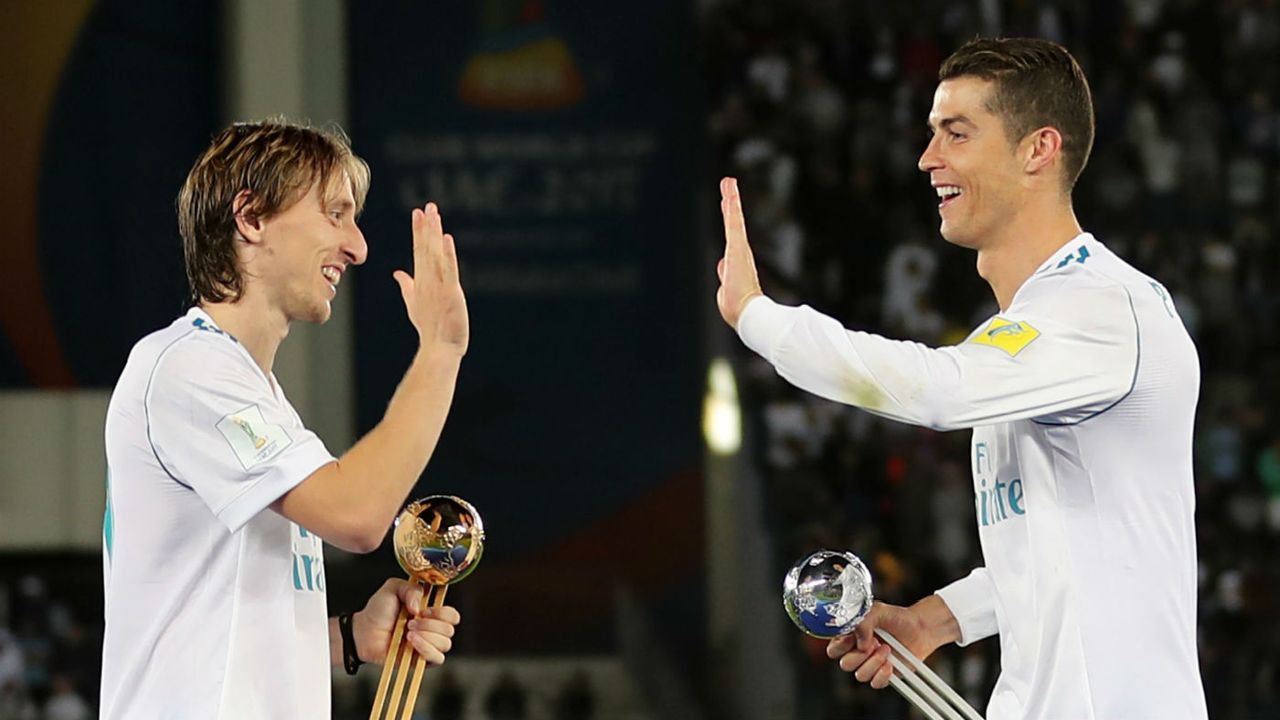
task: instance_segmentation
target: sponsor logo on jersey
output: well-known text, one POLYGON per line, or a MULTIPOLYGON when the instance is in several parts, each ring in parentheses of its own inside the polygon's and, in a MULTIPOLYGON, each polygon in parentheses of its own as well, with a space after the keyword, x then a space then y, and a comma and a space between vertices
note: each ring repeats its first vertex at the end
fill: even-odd
POLYGON ((1042 334, 1035 328, 1025 321, 1014 322, 997 317, 991 320, 989 324, 970 340, 971 343, 990 346, 1003 350, 1011 356, 1015 356, 1042 334))
POLYGON ((216 427, 230 445, 233 452, 245 470, 249 469, 276 456, 292 443, 292 439, 281 426, 268 423, 257 405, 250 405, 224 417, 218 422, 216 427))
POLYGON ((1015 478, 1007 482, 993 471, 988 443, 975 443, 973 450, 974 459, 975 491, 975 509, 979 526, 985 527, 1005 521, 1014 516, 1026 515, 1026 511, 1023 496, 1023 484, 1021 478, 1015 478))
POLYGON ((307 592, 325 592, 325 578, 321 539, 300 526, 291 523, 292 567, 292 582, 296 591, 307 592))

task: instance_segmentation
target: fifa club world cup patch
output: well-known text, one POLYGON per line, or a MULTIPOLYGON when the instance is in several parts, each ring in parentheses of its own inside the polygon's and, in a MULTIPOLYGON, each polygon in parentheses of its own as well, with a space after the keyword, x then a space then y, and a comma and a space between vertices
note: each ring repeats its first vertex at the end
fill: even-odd
POLYGON ((1015 356, 1042 334, 1027 322, 1013 322, 997 317, 970 340, 971 343, 995 347, 1004 351, 1011 356, 1015 356))
POLYGON ((245 470, 268 460, 280 453, 292 443, 292 439, 282 427, 267 423, 258 405, 251 405, 224 417, 216 425, 218 430, 228 442, 237 458, 245 470))

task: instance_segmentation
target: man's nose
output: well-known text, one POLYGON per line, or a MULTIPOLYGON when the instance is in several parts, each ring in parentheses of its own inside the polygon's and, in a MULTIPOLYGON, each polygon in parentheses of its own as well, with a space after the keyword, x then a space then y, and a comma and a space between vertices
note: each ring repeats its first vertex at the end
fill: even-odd
POLYGON ((343 252, 347 257, 351 264, 358 265, 362 264, 366 261, 368 254, 368 246, 361 230, 357 225, 342 248, 343 252))
POLYGON ((941 168, 943 164, 939 155, 937 146, 939 141, 939 135, 934 135, 930 140, 918 161, 918 166, 919 170, 928 173, 941 168))

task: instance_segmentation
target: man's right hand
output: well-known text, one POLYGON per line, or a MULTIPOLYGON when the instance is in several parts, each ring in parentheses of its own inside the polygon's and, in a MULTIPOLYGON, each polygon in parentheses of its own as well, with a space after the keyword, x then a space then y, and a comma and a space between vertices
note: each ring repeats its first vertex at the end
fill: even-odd
POLYGON ((841 670, 853 673, 857 681, 869 683, 873 688, 882 689, 888 685, 894 670, 890 662, 891 647, 875 635, 876 628, 882 628, 892 635, 921 660, 925 659, 941 645, 960 640, 960 626, 940 596, 931 595, 908 608, 876 602, 869 613, 857 626, 854 633, 831 640, 827 649, 828 657, 839 660, 841 670))
POLYGON ((754 260, 747 236, 741 198, 736 179, 725 177, 720 184, 722 199, 721 207, 726 241, 724 255, 716 267, 720 283, 716 298, 719 311, 728 325, 736 330, 742 311, 750 300, 762 294, 754 260))
POLYGON ((457 256, 453 236, 443 233, 441 216, 435 203, 427 203, 425 208, 412 210, 413 248, 414 267, 412 276, 399 269, 392 274, 399 285, 409 318, 420 336, 420 348, 440 347, 461 356, 466 352, 469 341, 469 321, 465 298, 460 282, 457 256))

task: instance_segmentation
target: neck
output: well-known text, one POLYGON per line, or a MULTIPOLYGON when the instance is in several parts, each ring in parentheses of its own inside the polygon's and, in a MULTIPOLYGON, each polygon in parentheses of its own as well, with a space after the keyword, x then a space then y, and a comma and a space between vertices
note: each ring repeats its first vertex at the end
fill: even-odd
POLYGON ((277 310, 269 307, 262 296, 247 288, 241 298, 234 302, 221 302, 217 303, 201 302, 200 307, 214 320, 218 327, 230 334, 244 346, 256 363, 266 375, 270 376, 277 350, 288 333, 289 325, 287 318, 277 310))
POLYGON ((1059 248, 1082 232, 1071 205, 1059 203, 1050 208, 1024 207, 1013 221, 1005 226, 997 237, 992 238, 978 250, 977 263, 978 273, 991 287, 1001 311, 1007 310, 1018 290, 1035 271, 1059 248))

